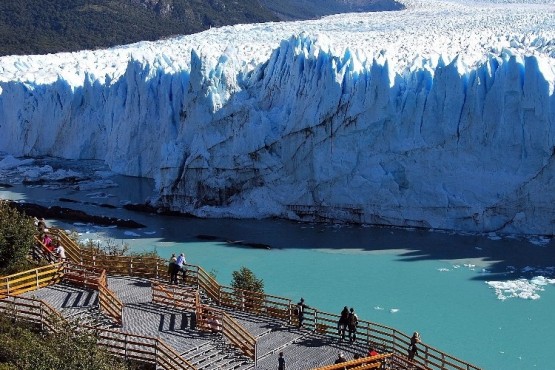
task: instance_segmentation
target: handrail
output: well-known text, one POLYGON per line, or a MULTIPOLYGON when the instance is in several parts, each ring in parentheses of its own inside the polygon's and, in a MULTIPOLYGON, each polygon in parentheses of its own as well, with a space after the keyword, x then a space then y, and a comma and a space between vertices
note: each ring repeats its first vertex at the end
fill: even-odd
MULTIPOLYGON (((105 348, 109 353, 129 359, 145 362, 151 362, 165 369, 178 370, 195 370, 197 369, 160 339, 147 336, 142 336, 113 330, 97 328, 84 325, 77 328, 94 334, 97 339, 97 344, 105 348)), ((55 332, 60 328, 56 321, 68 324, 66 319, 56 310, 43 301, 35 299, 9 295, 0 301, 0 312, 10 317, 39 324, 49 330, 55 332)))
POLYGON ((100 310, 113 319, 118 325, 122 325, 123 311, 124 305, 114 292, 109 289, 107 279, 106 271, 103 269, 82 265, 78 265, 67 262, 65 268, 65 273, 62 280, 64 280, 81 287, 97 290, 99 294, 99 299, 98 301, 100 310))
POLYGON ((228 339, 230 343, 240 350, 248 357, 256 361, 256 338, 252 335, 238 322, 225 312, 216 308, 203 305, 197 308, 197 328, 203 331, 220 332, 228 339))
POLYGON ((352 360, 337 364, 329 365, 311 369, 314 370, 335 370, 354 369, 358 370, 380 368, 387 362, 388 362, 393 355, 389 353, 385 354, 381 354, 373 356, 352 360))
POLYGON ((116 321, 120 326, 123 325, 123 311, 124 305, 121 301, 112 290, 109 289, 105 270, 103 270, 99 279, 98 289, 99 295, 99 306, 101 310, 116 321))
POLYGON ((197 305, 199 301, 199 297, 198 290, 189 288, 185 288, 173 285, 168 285, 155 281, 151 281, 152 295, 152 302, 154 303, 167 305, 186 310, 196 311, 197 305))
POLYGON ((6 276, 0 277, 0 299, 5 297, 7 295, 19 295, 29 291, 33 291, 46 286, 52 285, 60 281, 63 274, 63 263, 57 263, 6 276))

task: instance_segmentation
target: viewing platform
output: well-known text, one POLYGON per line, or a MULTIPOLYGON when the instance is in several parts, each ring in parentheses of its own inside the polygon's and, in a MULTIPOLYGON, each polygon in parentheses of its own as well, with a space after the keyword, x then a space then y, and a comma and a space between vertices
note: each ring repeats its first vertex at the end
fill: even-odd
MULTIPOLYGON (((283 351, 288 369, 426 369, 478 370, 478 368, 424 344, 419 344, 419 353, 412 362, 407 359, 406 351, 411 339, 397 330, 375 323, 359 320, 356 342, 340 341, 337 328, 338 316, 310 308, 305 311, 304 327, 299 329, 295 308, 296 304, 289 299, 256 292, 242 291, 221 285, 200 267, 189 264, 185 282, 178 285, 167 284, 167 262, 159 258, 151 258, 124 256, 108 256, 79 248, 63 231, 54 230, 53 234, 66 249, 68 261, 53 264, 17 274, 0 278, 0 312, 40 324, 46 330, 56 330, 55 320, 71 322, 75 330, 89 331, 97 336, 97 343, 115 355, 152 364, 161 369, 277 369, 278 354, 283 351), (370 347, 375 348, 380 355, 354 360, 355 354, 366 356, 370 347), (348 362, 338 365, 333 365, 339 353, 344 353, 348 362)), ((41 248, 40 253, 47 253, 41 248)))

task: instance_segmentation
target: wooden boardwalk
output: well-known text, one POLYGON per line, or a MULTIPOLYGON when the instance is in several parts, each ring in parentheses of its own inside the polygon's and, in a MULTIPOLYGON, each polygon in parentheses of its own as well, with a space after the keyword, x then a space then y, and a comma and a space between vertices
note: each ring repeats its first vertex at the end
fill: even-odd
MULTIPOLYGON (((195 329, 195 313, 152 303, 152 290, 150 281, 142 278, 124 277, 108 277, 108 285, 124 304, 122 326, 115 325, 98 310, 98 292, 68 284, 62 283, 26 293, 22 296, 44 300, 68 319, 89 325, 108 328, 118 331, 159 338, 172 347, 198 369, 255 369, 255 362, 243 355, 227 343, 220 334, 208 333, 195 329)), ((277 358, 280 351, 284 352, 288 369, 310 369, 332 364, 340 352, 345 352, 347 359, 352 359, 355 353, 363 354, 367 349, 362 346, 353 345, 307 330, 299 329, 279 320, 244 312, 227 309, 228 313, 257 338, 256 369, 277 369, 277 358)))

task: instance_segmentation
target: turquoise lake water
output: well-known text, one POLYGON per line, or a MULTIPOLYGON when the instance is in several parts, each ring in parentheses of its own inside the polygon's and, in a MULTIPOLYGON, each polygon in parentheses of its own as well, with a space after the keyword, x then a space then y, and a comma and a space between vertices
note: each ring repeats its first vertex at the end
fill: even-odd
POLYGON ((149 215, 82 204, 58 203, 59 197, 119 205, 122 200, 143 201, 149 193, 149 186, 136 179, 119 179, 129 183, 119 188, 105 190, 106 194, 18 186, 0 191, 0 197, 25 200, 46 205, 53 204, 83 209, 92 214, 103 214, 133 219, 148 226, 142 230, 124 230, 63 223, 47 220, 65 228, 79 231, 85 239, 109 238, 118 243, 128 243, 136 251, 155 249, 163 258, 175 253, 186 252, 188 263, 197 264, 215 273, 220 284, 230 284, 232 271, 247 266, 264 281, 266 293, 298 300, 301 296, 310 305, 327 312, 338 313, 344 305, 354 307, 362 319, 381 323, 408 333, 419 331, 425 343, 486 369, 554 369, 555 359, 551 334, 555 332, 555 285, 546 284, 536 300, 517 298, 499 299, 486 281, 511 281, 521 277, 528 279, 541 274, 552 279, 555 256, 553 242, 534 243, 515 237, 506 238, 399 229, 295 223, 279 220, 207 220, 149 215), (271 245, 270 251, 228 244, 224 240, 240 240, 271 245), (202 234, 218 237, 220 241, 204 241, 197 237, 202 234))

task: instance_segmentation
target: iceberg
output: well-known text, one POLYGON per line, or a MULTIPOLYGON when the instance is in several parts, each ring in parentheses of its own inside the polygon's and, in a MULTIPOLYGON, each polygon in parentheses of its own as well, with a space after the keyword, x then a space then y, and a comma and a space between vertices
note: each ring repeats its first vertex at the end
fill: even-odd
POLYGON ((555 80, 555 6, 548 0, 521 1, 403 0, 404 10, 331 16, 318 20, 229 26, 156 42, 145 42, 108 49, 33 56, 8 56, 0 58, 0 151, 15 157, 50 156, 78 160, 101 159, 117 174, 154 178, 157 189, 151 203, 203 217, 282 217, 292 219, 317 219, 474 232, 553 235, 555 222, 555 99, 553 95, 555 80))

